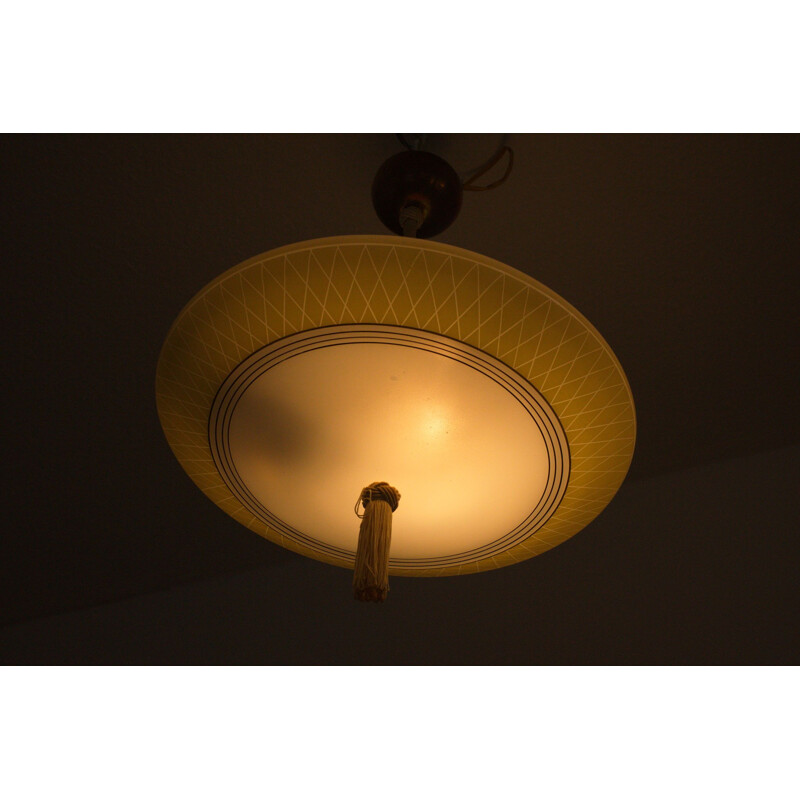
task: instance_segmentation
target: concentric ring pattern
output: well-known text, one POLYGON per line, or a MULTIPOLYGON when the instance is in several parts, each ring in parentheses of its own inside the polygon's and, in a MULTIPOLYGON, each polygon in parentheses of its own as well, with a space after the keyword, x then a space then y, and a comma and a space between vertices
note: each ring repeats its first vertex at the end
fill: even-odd
MULTIPOLYGON (((568 441, 556 415, 534 388, 507 366, 477 348, 433 333, 396 326, 359 324, 330 326, 294 334, 258 350, 233 370, 218 391, 209 415, 209 441, 215 465, 231 490, 241 503, 271 530, 316 552, 319 559, 336 558, 348 562, 354 560, 355 553, 325 542, 292 526, 259 501, 240 474, 231 448, 230 427, 238 403, 252 385, 270 370, 289 360, 310 352, 370 343, 392 348, 403 347, 426 352, 464 365, 488 378, 510 395, 521 406, 538 429, 547 452, 548 476, 544 491, 536 504, 519 524, 489 544, 436 557, 390 558, 390 567, 421 570, 467 563, 501 553, 527 538, 545 524, 558 507, 568 486, 569 470, 568 441)), ((495 464, 487 467, 496 472, 495 464)))
POLYGON ((267 524, 238 498, 217 468, 209 441, 209 417, 219 389, 239 366, 264 347, 298 333, 333 326, 394 326, 448 336, 493 356, 534 387, 557 416, 569 444, 569 482, 559 504, 542 526, 521 540, 511 539, 507 549, 454 564, 393 564, 390 571, 396 575, 431 576, 462 574, 502 567, 539 554, 571 537, 598 515, 616 493, 631 463, 637 429, 630 387, 616 357, 592 325, 560 297, 531 278, 492 259, 442 243, 388 236, 345 236, 297 243, 254 257, 224 273, 199 292, 177 317, 163 346, 157 370, 156 388, 158 412, 167 440, 184 469, 205 494, 232 517, 260 535, 298 553, 344 567, 352 566, 352 555, 326 551, 267 524))

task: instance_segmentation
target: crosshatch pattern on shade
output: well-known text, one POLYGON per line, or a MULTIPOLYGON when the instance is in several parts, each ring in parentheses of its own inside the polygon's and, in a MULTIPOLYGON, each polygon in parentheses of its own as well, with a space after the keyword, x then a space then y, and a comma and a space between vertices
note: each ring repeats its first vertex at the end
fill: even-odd
POLYGON ((181 312, 167 336, 158 364, 156 387, 158 412, 167 440, 180 463, 199 488, 229 515, 263 537, 303 555, 351 569, 354 559, 325 556, 267 527, 233 495, 215 466, 208 440, 208 416, 218 389, 231 372, 255 351, 288 335, 325 326, 363 323, 401 326, 438 333, 469 344, 497 358, 530 382, 555 411, 565 431, 570 449, 570 481, 559 507, 542 528, 501 554, 454 566, 419 569, 392 567, 393 575, 436 576, 472 573, 505 566, 545 552, 583 529, 610 502, 628 471, 635 443, 636 425, 632 396, 622 368, 610 348, 587 320, 557 295, 528 276, 486 257, 442 243, 388 236, 343 236, 289 245, 249 259, 210 282, 181 312))

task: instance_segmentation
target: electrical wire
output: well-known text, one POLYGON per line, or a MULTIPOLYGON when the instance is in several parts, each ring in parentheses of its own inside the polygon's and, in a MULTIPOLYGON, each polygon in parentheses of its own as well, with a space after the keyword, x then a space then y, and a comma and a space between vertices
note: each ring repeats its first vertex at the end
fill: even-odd
POLYGON ((503 184, 509 176, 513 166, 514 160, 514 154, 511 146, 503 145, 494 157, 476 171, 470 178, 463 182, 462 189, 466 191, 485 191, 493 189, 503 184), (485 186, 479 186, 473 185, 473 182, 484 175, 498 163, 507 152, 508 154, 508 164, 504 174, 500 178, 485 186))
POLYGON ((411 151, 416 149, 410 144, 403 134, 398 133, 394 134, 402 146, 411 151))
POLYGON ((411 151, 419 151, 425 149, 427 134, 416 134, 413 143, 409 142, 409 141, 404 134, 394 134, 402 146, 411 151))
MULTIPOLYGON (((514 154, 512 148, 507 145, 503 145, 492 158, 483 165, 470 177, 462 183, 462 191, 487 191, 496 188, 504 183, 508 178, 514 165, 514 154), (508 153, 508 163, 504 174, 498 179, 484 186, 474 185, 474 181, 486 174, 508 153)), ((410 151, 418 151, 422 142, 419 138, 413 146, 403 134, 398 133, 394 135, 403 147, 410 151)))

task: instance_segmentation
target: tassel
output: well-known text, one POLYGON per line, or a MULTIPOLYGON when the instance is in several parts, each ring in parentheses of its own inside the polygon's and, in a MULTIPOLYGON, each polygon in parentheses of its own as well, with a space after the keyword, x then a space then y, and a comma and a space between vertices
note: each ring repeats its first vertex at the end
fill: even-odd
POLYGON ((355 599, 362 601, 381 602, 385 600, 389 587, 388 576, 389 556, 391 540, 392 514, 399 504, 400 493, 386 482, 376 482, 363 489, 355 506, 355 512, 361 519, 354 571, 353 586, 355 599), (358 513, 359 504, 363 505, 364 515, 358 513))

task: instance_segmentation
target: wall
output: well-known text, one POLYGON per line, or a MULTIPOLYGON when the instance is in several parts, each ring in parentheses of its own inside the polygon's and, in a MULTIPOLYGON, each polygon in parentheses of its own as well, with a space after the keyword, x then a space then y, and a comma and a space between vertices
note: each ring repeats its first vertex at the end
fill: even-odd
POLYGON ((512 567, 476 576, 439 579, 393 579, 388 602, 382 606, 356 604, 350 599, 349 572, 298 557, 267 567, 232 574, 81 611, 22 623, 0 631, 0 659, 5 663, 522 664, 583 663, 796 663, 800 654, 796 581, 799 550, 797 499, 800 482, 800 448, 794 447, 626 484, 607 510, 581 534, 545 555, 512 567))

